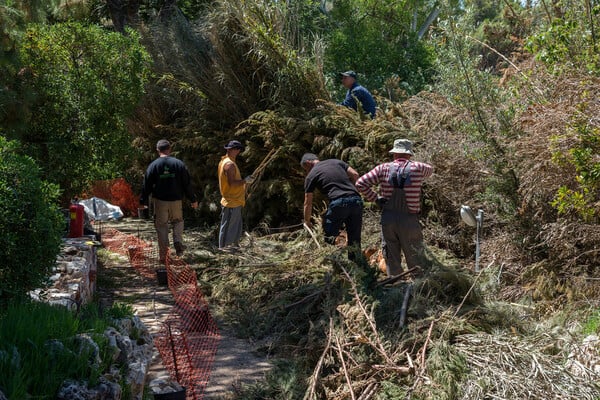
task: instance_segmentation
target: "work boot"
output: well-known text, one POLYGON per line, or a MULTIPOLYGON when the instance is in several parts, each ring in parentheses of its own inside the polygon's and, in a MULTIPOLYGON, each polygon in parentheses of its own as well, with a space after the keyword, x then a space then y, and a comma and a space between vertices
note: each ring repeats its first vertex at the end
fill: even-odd
POLYGON ((180 242, 174 242, 174 246, 176 251, 176 255, 180 257, 181 256, 183 255, 185 248, 185 246, 180 242))

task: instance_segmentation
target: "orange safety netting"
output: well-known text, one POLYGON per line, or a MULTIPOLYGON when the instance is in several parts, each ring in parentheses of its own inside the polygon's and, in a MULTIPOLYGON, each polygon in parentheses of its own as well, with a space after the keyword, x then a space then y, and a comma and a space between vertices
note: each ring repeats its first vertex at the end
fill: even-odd
POLYGON ((144 277, 155 280, 158 276, 157 270, 165 269, 169 288, 173 295, 175 304, 159 332, 154 337, 154 343, 160 353, 164 366, 169 370, 171 377, 186 388, 186 400, 201 400, 208 381, 220 338, 218 327, 210 312, 207 302, 197 285, 197 279, 195 271, 181 259, 168 257, 164 265, 159 262, 157 247, 134 236, 122 233, 114 229, 110 229, 102 233, 102 243, 109 250, 128 256, 132 266, 144 277))

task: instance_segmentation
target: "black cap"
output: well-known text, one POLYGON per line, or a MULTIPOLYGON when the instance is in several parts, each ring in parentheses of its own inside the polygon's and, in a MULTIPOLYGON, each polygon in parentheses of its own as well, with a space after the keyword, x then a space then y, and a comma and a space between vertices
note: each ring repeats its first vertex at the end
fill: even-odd
POLYGON ((223 147, 226 149, 237 149, 244 150, 245 147, 242 144, 242 143, 236 140, 232 140, 225 146, 223 147))
POLYGON ((341 77, 346 76, 351 77, 355 79, 357 78, 357 76, 356 72, 355 72, 351 70, 348 71, 339 73, 339 74, 341 77))
POLYGON ((312 153, 305 153, 302 157, 300 163, 301 166, 305 166, 304 165, 307 161, 318 160, 318 156, 312 153))
POLYGON ((168 150, 171 146, 169 141, 165 139, 162 139, 158 141, 156 146, 157 150, 162 151, 168 150))

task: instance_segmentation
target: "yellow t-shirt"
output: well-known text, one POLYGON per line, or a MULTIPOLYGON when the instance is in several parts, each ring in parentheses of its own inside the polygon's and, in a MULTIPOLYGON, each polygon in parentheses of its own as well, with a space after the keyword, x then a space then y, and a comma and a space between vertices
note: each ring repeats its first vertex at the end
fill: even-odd
POLYGON ((229 163, 233 164, 235 168, 235 178, 241 181, 241 175, 238 167, 227 155, 223 155, 219 164, 218 169, 219 187, 222 195, 221 204, 223 207, 233 208, 245 205, 245 185, 233 186, 233 187, 229 185, 226 172, 224 170, 224 166, 229 163))

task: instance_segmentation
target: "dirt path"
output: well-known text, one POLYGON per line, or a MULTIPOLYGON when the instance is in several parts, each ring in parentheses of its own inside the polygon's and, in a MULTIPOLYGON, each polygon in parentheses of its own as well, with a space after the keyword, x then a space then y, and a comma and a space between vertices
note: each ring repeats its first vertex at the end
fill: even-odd
MULTIPOLYGON (((167 286, 161 285, 154 279, 143 277, 129 264, 127 257, 110 252, 98 270, 98 294, 103 304, 109 305, 115 302, 129 303, 153 335, 157 333, 170 312, 173 305, 173 297, 167 286)), ((268 360, 256 356, 253 343, 235 337, 235 333, 218 322, 221 338, 213 365, 208 385, 205 390, 204 399, 213 400, 230 398, 235 389, 244 384, 252 383, 262 379, 271 366, 268 360)), ((153 227, 148 223, 126 219, 122 221, 103 225, 107 228, 115 228, 122 232, 137 235, 142 238, 151 238, 154 234, 153 227)), ((158 378, 168 378, 169 374, 165 369, 159 354, 155 347, 151 368, 149 372, 148 381, 158 378)))

